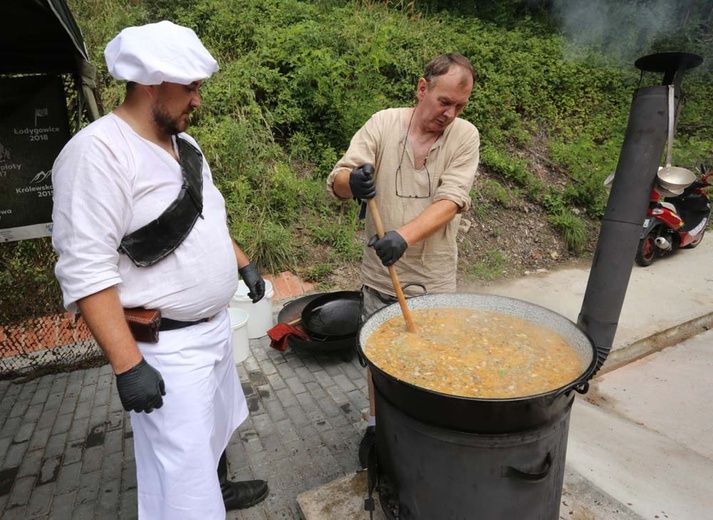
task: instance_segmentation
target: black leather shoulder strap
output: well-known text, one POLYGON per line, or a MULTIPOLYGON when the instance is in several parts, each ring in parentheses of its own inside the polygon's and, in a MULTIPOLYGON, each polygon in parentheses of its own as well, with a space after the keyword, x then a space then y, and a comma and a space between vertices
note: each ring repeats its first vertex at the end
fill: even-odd
POLYGON ((177 137, 177 142, 179 157, 183 178, 183 184, 178 196, 159 217, 124 237, 121 242, 119 251, 127 255, 137 267, 146 267, 154 265, 175 250, 190 233, 198 217, 202 216, 203 202, 202 195, 203 179, 202 175, 203 159, 201 152, 194 146, 184 139, 177 137))

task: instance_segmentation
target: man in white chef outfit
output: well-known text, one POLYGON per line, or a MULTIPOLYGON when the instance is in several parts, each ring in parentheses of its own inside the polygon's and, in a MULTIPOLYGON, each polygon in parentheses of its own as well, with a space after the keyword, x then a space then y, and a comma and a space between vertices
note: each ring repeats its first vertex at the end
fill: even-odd
POLYGON ((223 197, 213 184, 210 170, 195 141, 185 133, 192 110, 200 105, 200 84, 219 67, 192 30, 165 21, 155 24, 126 28, 106 46, 105 55, 110 75, 127 83, 126 97, 119 107, 79 132, 64 148, 54 164, 53 244, 60 256, 55 270, 69 311, 80 311, 115 372, 119 396, 125 409, 131 411, 137 469, 139 518, 143 520, 224 519, 226 509, 248 508, 268 496, 266 481, 228 482, 225 450, 234 431, 249 415, 232 357, 231 330, 226 308, 237 287, 240 273, 255 303, 264 295, 265 284, 254 266, 229 236, 223 197), (140 308, 162 312, 159 340, 131 334, 123 309, 140 308))

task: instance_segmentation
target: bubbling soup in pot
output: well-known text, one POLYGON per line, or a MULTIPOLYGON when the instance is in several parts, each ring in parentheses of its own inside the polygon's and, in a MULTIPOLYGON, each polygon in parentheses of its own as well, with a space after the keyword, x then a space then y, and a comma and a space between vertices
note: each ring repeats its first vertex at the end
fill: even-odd
POLYGON ((575 349, 557 332, 534 322, 501 313, 467 308, 433 308, 410 311, 418 329, 416 333, 407 332, 402 316, 397 316, 385 322, 371 334, 367 341, 365 352, 372 363, 395 378, 423 388, 455 396, 482 398, 509 398, 530 396, 548 392, 568 384, 584 372, 585 368, 575 349))

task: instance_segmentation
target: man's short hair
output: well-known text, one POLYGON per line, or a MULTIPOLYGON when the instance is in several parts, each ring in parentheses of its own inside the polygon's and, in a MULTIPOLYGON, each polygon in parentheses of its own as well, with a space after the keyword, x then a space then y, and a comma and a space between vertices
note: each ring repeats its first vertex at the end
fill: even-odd
POLYGON ((472 64, 468 58, 459 53, 442 54, 433 59, 425 68, 423 76, 430 87, 433 81, 438 77, 447 74, 453 66, 460 66, 471 74, 474 84, 476 80, 476 73, 472 64))

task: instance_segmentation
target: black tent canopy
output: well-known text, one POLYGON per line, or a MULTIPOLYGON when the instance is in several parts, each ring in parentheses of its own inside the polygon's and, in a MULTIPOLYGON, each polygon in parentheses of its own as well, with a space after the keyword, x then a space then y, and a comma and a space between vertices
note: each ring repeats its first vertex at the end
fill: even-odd
POLYGON ((0 74, 28 74, 41 73, 50 74, 73 73, 80 79, 79 93, 82 104, 86 103, 90 119, 96 119, 99 114, 92 92, 95 88, 96 69, 89 61, 88 53, 80 30, 64 0, 9 0, 4 13, 4 27, 0 34, 0 74))

